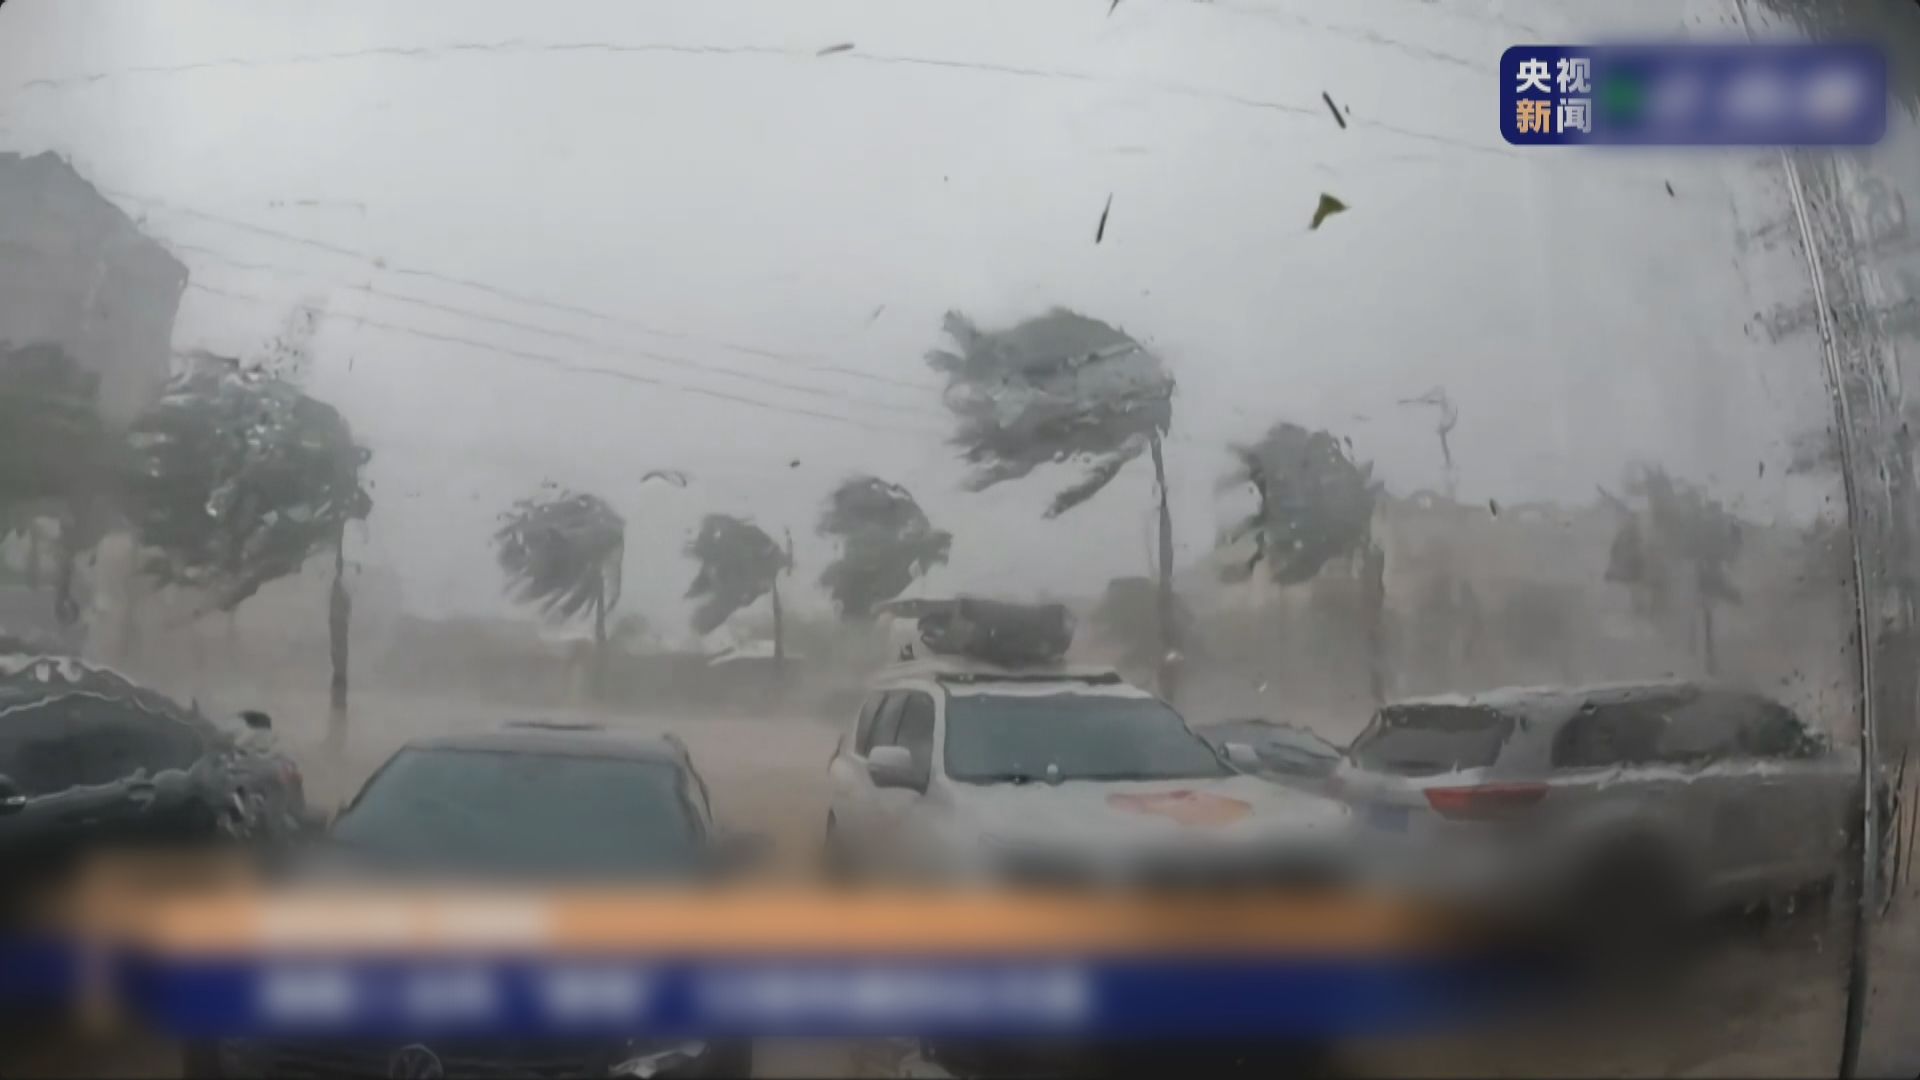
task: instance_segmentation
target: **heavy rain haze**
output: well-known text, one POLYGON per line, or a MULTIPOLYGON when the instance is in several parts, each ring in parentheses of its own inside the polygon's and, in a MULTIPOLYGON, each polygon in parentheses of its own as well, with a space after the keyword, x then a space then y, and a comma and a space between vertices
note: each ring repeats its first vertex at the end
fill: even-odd
MULTIPOLYGON (((71 653, 224 721, 258 707, 323 817, 410 739, 464 736, 526 718, 683 737, 725 824, 769 833, 784 871, 836 871, 847 786, 994 789, 1036 801, 1100 777, 1061 777, 1057 757, 943 777, 931 683, 888 682, 887 662, 991 647, 1116 670, 1097 692, 1120 779, 1260 778, 1375 828, 1381 814, 1437 854, 1481 808, 1419 786, 1469 773, 1470 791, 1685 840, 1666 884, 1713 909, 1700 964, 1655 1000, 1484 1040, 1361 1047, 1360 1073, 1809 1075, 1920 1062, 1868 988, 1911 1002, 1909 733, 1915 724, 1916 502, 1904 386, 1920 346, 1920 248, 1906 216, 1920 166, 1910 62, 1920 25, 1860 0, 1005 0, 613 3, 13 0, 0 9, 0 624, 0 713, 47 706, 4 694, 42 653, 71 653), (1886 142, 1862 153, 1518 148, 1503 141, 1494 111, 1501 53, 1519 43, 1800 38, 1868 36, 1894 57, 1896 107, 1886 142), (1163 776, 1127 756, 1126 723, 1207 765, 1163 776), (1703 750, 1674 734, 1692 723, 1726 728, 1703 750), (1055 607, 941 606, 959 594, 1055 607), (1868 971, 1868 924, 1891 960, 1868 971), (1596 713, 1620 730, 1573 739, 1596 713)), ((900 1073, 906 1048, 828 1045, 763 1055, 761 1074, 900 1073)))
MULTIPOLYGON (((1143 571, 1141 515, 1151 478, 1135 466, 1066 528, 1041 519, 1046 482, 964 494, 935 375, 922 362, 950 308, 995 326, 1063 304, 1118 325, 1164 357, 1180 382, 1168 459, 1179 560, 1201 560, 1219 522, 1212 486, 1229 441, 1257 436, 1276 414, 1349 436, 1396 489, 1445 488, 1429 416, 1400 402, 1442 385, 1462 416, 1452 436, 1462 501, 1584 500, 1619 478, 1623 448, 1719 486, 1759 518, 1807 515, 1820 496, 1756 476, 1757 462, 1785 475, 1784 433, 1818 422, 1816 370, 1755 339, 1750 319, 1805 272, 1788 257, 1732 271, 1728 258, 1768 211, 1764 156, 1527 161, 1489 130, 1473 87, 1512 38, 1579 29, 1570 15, 1543 7, 1521 20, 1408 2, 1394 4, 1390 41, 1355 14, 1280 6, 1141 4, 1112 19, 1071 4, 902 10, 893 5, 570 6, 530 26, 518 6, 17 5, 7 13, 8 150, 59 153, 189 267, 174 347, 255 353, 300 309, 317 313, 305 385, 344 411, 376 455, 369 474, 381 508, 353 556, 399 576, 408 608, 434 614, 504 610, 487 540, 499 510, 546 479, 599 492, 631 520, 626 579, 633 604, 662 610, 682 591, 674 552, 711 508, 794 529, 797 562, 817 566, 830 555, 811 527, 821 497, 851 471, 876 471, 987 540, 955 543, 948 587, 1092 594, 1111 576, 1143 571), (694 474, 687 492, 642 488, 639 475, 660 466, 694 474), (1306 225, 1323 189, 1355 208, 1320 231, 1306 225), (1348 130, 1328 123, 1322 88, 1356 115, 1348 130), (1104 239, 1093 234, 1107 194, 1116 197, 1104 239), (1595 247, 1632 234, 1632 254, 1595 247)), ((1644 31, 1678 31, 1687 21, 1667 4, 1645 4, 1644 31)))

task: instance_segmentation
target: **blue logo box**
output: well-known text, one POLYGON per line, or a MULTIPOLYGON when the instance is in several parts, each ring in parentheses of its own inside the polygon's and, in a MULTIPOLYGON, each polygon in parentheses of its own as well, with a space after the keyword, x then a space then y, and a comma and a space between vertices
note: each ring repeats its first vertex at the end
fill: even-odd
POLYGON ((1500 61, 1500 129, 1507 142, 1516 145, 1795 146, 1829 147, 1873 145, 1885 135, 1889 102, 1886 60, 1879 48, 1863 44, 1668 44, 1664 45, 1520 45, 1507 49, 1500 61))

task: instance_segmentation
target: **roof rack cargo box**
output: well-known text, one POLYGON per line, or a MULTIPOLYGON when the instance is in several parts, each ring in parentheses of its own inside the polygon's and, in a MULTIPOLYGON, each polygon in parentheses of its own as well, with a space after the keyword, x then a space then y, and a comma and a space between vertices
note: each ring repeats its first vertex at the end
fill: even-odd
POLYGON ((940 655, 962 657, 1005 667, 1023 667, 1057 664, 1070 648, 1075 627, 1073 615, 1065 605, 1055 603, 1031 604, 963 597, 940 600, 918 599, 892 602, 883 609, 895 617, 893 660, 906 661, 940 655))

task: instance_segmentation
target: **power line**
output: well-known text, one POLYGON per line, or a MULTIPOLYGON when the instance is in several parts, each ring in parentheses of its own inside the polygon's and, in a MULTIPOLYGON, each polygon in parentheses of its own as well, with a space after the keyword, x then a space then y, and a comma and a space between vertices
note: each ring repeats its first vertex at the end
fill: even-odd
MULTIPOLYGON (((55 89, 133 75, 165 75, 220 68, 265 68, 330 63, 380 56, 414 59, 432 59, 458 53, 486 54, 592 52, 615 54, 673 53, 702 56, 757 56, 812 62, 816 53, 768 46, 687 45, 666 43, 566 42, 531 42, 521 37, 490 42, 456 42, 433 46, 382 46, 325 53, 298 53, 275 59, 231 57, 169 65, 144 65, 72 76, 36 78, 16 84, 17 90, 55 89)), ((1319 104, 1310 105, 1255 97, 1165 80, 1121 78, 1074 70, 915 55, 864 52, 857 50, 836 53, 834 62, 902 65, 987 73, 1011 77, 1066 81, 1100 86, 1145 87, 1170 95, 1255 109, 1319 117, 1319 104)), ((1518 156, 1510 147, 1461 139, 1377 121, 1353 120, 1353 126, 1487 154, 1518 156)), ((1383 36, 1362 39, 1378 45, 1406 45, 1383 36)))
MULTIPOLYGON (((460 317, 581 343, 612 352, 621 353, 704 374, 727 377, 834 401, 903 413, 944 419, 947 414, 935 410, 894 402, 853 396, 841 391, 776 379, 761 375, 624 345, 587 335, 493 315, 472 309, 383 290, 369 284, 341 281, 337 286, 394 302, 413 305, 460 317)), ((305 271, 269 264, 237 259, 211 248, 175 242, 169 245, 177 251, 191 251, 239 268, 293 276, 318 276, 305 271)))
POLYGON ((101 187, 102 194, 164 209, 177 215, 208 221, 285 242, 368 263, 390 274, 423 278, 481 291, 516 303, 553 310, 635 329, 655 336, 706 343, 743 354, 784 361, 795 361, 813 370, 826 371, 924 392, 929 389, 925 384, 897 380, 867 372, 812 361, 817 354, 796 354, 657 327, 634 319, 567 302, 501 288, 490 283, 428 269, 392 265, 382 256, 316 239, 134 193, 101 187))
MULTIPOLYGON (((902 425, 874 423, 843 415, 770 402, 717 390, 673 382, 630 371, 578 363, 556 355, 523 350, 455 335, 443 334, 356 315, 322 310, 314 312, 319 317, 352 321, 356 324, 419 338, 470 347, 540 364, 571 373, 594 375, 698 395, 786 414, 811 417, 841 423, 868 430, 887 430, 926 435, 929 429, 902 425)), ((188 281, 187 288, 243 302, 271 306, 273 302, 263 297, 214 287, 201 282, 188 281)))

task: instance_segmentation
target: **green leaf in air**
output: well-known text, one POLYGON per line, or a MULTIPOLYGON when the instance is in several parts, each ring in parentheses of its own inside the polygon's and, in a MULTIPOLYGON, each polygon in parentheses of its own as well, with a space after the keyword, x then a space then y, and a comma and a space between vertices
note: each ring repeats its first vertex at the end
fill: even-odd
POLYGON ((1347 205, 1335 196, 1326 193, 1322 193, 1310 223, 1310 230, 1317 230, 1326 219, 1333 215, 1348 210, 1347 205))

